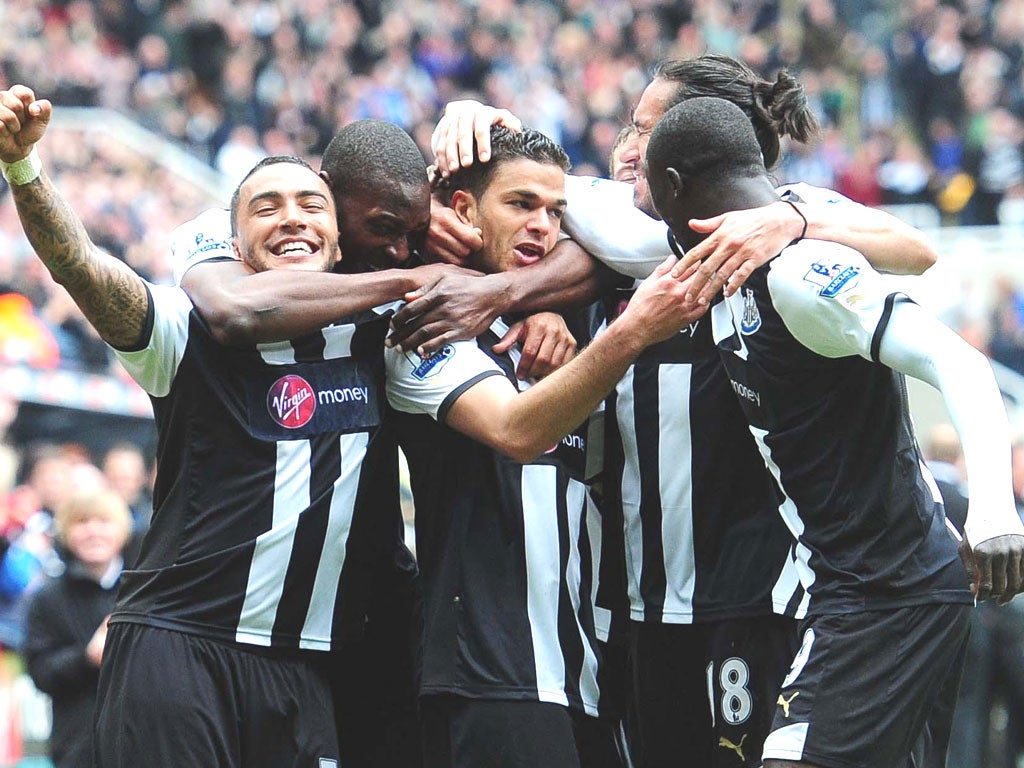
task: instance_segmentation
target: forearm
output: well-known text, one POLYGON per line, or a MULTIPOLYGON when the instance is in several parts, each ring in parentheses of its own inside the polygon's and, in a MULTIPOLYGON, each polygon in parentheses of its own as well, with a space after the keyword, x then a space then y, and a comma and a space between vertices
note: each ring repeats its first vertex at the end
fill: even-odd
POLYGON ((622 378, 643 347, 639 334, 631 331, 627 324, 615 322, 572 361, 508 401, 502 430, 509 441, 506 452, 525 464, 536 458, 585 421, 622 378))
POLYGON ((880 357, 883 363, 927 382, 940 391, 962 444, 969 483, 969 512, 965 528, 972 546, 999 535, 1024 532, 1014 509, 1011 478, 1009 428, 1000 393, 986 359, 947 328, 913 304, 896 307, 880 348, 880 357))
POLYGON ((194 266, 185 276, 181 284, 210 328, 215 339, 224 344, 239 345, 287 340, 319 329, 343 318, 401 298, 408 292, 417 289, 422 281, 416 279, 415 270, 386 270, 381 272, 352 274, 317 273, 282 270, 252 273, 239 263, 216 262, 194 266))
POLYGON ((856 215, 848 215, 847 204, 832 205, 828 204, 816 205, 802 204, 798 207, 807 220, 807 238, 841 243, 861 252, 876 270, 896 274, 921 274, 935 263, 937 254, 931 242, 922 232, 886 212, 856 204, 856 215))
POLYGON ((27 184, 11 186, 11 191, 24 231, 31 245, 54 279, 66 289, 104 341, 116 348, 125 349, 137 346, 144 332, 148 310, 148 294, 143 280, 124 263, 99 249, 90 239, 81 221, 45 174, 27 184))

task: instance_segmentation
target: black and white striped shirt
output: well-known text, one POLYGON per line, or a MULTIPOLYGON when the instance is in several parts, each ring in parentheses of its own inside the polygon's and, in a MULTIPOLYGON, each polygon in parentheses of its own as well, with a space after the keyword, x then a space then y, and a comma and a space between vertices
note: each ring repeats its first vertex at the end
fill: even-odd
POLYGON ((522 465, 444 425, 446 412, 461 394, 484 377, 505 375, 515 384, 516 354, 496 356, 489 350, 505 330, 501 320, 476 341, 451 344, 427 360, 393 350, 388 353, 387 387, 390 402, 396 410, 400 444, 408 459, 416 510, 417 552, 425 593, 422 693, 447 693, 477 698, 538 700, 562 704, 596 715, 600 694, 598 656, 593 616, 592 556, 584 475, 586 432, 585 424, 532 464, 522 465))
POLYGON ((691 623, 770 614, 801 615, 803 595, 792 554, 793 540, 778 515, 771 482, 752 439, 712 340, 710 320, 701 318, 668 340, 648 348, 629 369, 606 404, 607 439, 604 486, 610 502, 622 509, 630 616, 636 622, 691 623))
POLYGON ((907 298, 888 292, 861 254, 838 244, 804 240, 753 273, 739 293, 711 307, 713 332, 733 388, 765 461, 777 483, 779 512, 796 538, 800 578, 810 597, 808 614, 844 613, 937 602, 972 603, 954 538, 949 534, 939 494, 921 456, 910 421, 903 376, 878 362, 878 350, 894 303, 907 298))
POLYGON ((374 564, 389 556, 392 534, 377 529, 396 519, 398 502, 395 445, 380 437, 383 405, 383 343, 388 319, 369 314, 290 342, 235 349, 217 344, 180 289, 151 286, 153 321, 146 348, 117 355, 152 399, 159 437, 153 519, 135 569, 125 573, 112 621, 137 622, 249 645, 289 649, 328 650, 363 627, 374 564))

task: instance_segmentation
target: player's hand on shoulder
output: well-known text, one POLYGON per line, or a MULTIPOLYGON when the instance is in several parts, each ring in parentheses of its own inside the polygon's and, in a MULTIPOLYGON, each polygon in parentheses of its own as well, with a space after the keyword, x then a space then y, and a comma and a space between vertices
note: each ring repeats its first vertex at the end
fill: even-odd
POLYGON ((414 350, 423 357, 454 341, 474 338, 487 329, 501 311, 496 309, 500 297, 495 294, 496 289, 491 282, 468 270, 448 267, 437 280, 406 296, 407 303, 392 317, 392 331, 387 340, 388 346, 397 346, 405 350, 414 350))
POLYGON ((669 338, 684 327, 696 321, 707 311, 708 306, 686 299, 691 290, 690 282, 693 278, 693 267, 679 278, 673 276, 673 268, 677 263, 676 257, 669 257, 647 278, 638 286, 624 312, 615 322, 627 321, 647 346, 669 338))
POLYGON ((971 589, 978 601, 993 599, 1000 604, 1005 604, 1024 589, 1024 535, 1010 534, 988 539, 972 547, 965 538, 959 548, 961 558, 967 570, 971 585, 971 589))
POLYGON ((688 251, 676 270, 676 275, 696 264, 698 268, 693 282, 691 299, 703 303, 709 303, 718 291, 724 289, 727 296, 736 292, 754 270, 768 262, 799 236, 803 224, 789 204, 782 201, 755 208, 730 212, 708 219, 693 219, 688 223, 694 231, 709 234, 706 238, 688 251))
POLYGON ((13 85, 9 89, 0 91, 0 161, 11 163, 19 161, 28 156, 36 143, 42 138, 52 115, 52 104, 47 100, 37 100, 33 90, 23 85, 13 85))
POLYGON ((521 343, 522 354, 516 371, 517 378, 522 380, 543 378, 572 360, 577 351, 577 343, 561 315, 551 312, 541 312, 530 315, 512 325, 509 330, 493 348, 494 353, 503 354, 517 342, 521 343))
POLYGON ((477 152, 482 163, 490 160, 490 126, 501 125, 518 132, 522 127, 521 121, 509 111, 486 105, 474 100, 451 101, 446 105, 441 119, 433 131, 431 144, 435 157, 435 166, 442 176, 446 176, 462 167, 471 165, 474 158, 474 140, 477 145, 477 152))

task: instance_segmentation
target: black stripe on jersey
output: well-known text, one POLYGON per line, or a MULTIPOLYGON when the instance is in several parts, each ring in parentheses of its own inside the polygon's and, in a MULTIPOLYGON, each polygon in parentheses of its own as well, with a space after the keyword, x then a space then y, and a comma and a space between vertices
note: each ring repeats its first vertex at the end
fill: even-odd
MULTIPOLYGON (((647 439, 637 441, 638 465, 641 498, 639 512, 642 531, 642 557, 640 581, 640 591, 647 605, 656 609, 654 619, 659 618, 664 605, 667 585, 664 563, 664 544, 662 536, 662 515, 660 482, 660 429, 642 430, 638 426, 637 433, 646 433, 647 439)), ((636 397, 634 401, 634 424, 659 424, 659 397, 636 397)), ((659 366, 634 366, 634 392, 658 392, 659 366)))
POLYGON ((879 357, 881 340, 889 323, 896 301, 912 301, 906 294, 896 293, 887 296, 884 303, 883 311, 872 337, 870 352, 871 360, 876 363, 880 362, 879 357))
POLYGON ((316 575, 325 543, 334 488, 333 481, 341 464, 340 445, 337 435, 328 434, 310 437, 310 507, 302 514, 297 523, 292 552, 284 579, 282 596, 275 619, 273 633, 275 637, 282 633, 293 637, 301 634, 310 605, 316 575))
MULTIPOLYGON (((568 697, 582 700, 579 684, 579 675, 584 663, 584 650, 578 627, 578 619, 573 607, 573 600, 569 593, 567 581, 564 576, 568 571, 572 546, 569 537, 570 532, 568 524, 569 512, 567 508, 567 498, 569 479, 566 473, 559 473, 556 496, 559 545, 559 568, 562 575, 559 581, 558 620, 558 638, 566 667, 565 682, 565 690, 568 697)), ((589 603, 589 594, 586 599, 581 601, 581 608, 589 603)), ((585 525, 581 525, 581 531, 585 530, 585 525)))
POLYGON ((306 335, 296 339, 291 342, 294 350, 294 355, 297 362, 320 362, 324 360, 324 354, 326 343, 324 336, 320 331, 315 333, 306 335))

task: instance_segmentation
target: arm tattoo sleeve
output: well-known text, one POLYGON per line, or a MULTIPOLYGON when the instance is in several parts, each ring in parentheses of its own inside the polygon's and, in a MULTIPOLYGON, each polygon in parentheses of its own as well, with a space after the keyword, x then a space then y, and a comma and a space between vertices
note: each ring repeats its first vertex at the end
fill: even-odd
POLYGON ((24 231, 36 253, 56 281, 65 288, 103 339, 116 348, 133 348, 142 340, 148 309, 148 294, 143 281, 129 266, 99 248, 93 243, 77 215, 45 174, 31 183, 11 188, 24 231))

